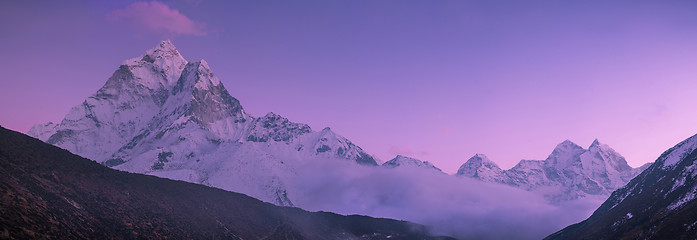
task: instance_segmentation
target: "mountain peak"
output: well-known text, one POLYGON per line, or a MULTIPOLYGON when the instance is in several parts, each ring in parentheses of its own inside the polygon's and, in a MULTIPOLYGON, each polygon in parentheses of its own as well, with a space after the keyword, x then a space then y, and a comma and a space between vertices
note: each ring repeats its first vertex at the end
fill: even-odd
POLYGON ((503 182, 505 177, 504 171, 494 162, 490 160, 483 154, 478 153, 471 157, 468 161, 461 165, 456 174, 458 176, 463 176, 473 178, 491 182, 503 182))
POLYGON ((153 89, 158 87, 158 84, 162 84, 165 86, 170 86, 176 83, 183 70, 188 63, 185 58, 181 55, 170 40, 163 41, 154 48, 147 50, 144 55, 124 61, 122 65, 131 72, 133 72, 141 76, 145 76, 145 85, 153 89), (152 81, 148 79, 158 79, 158 81, 152 81), (144 75, 147 72, 152 72, 144 75))
POLYGON ((396 157, 389 161, 404 160, 418 160, 416 159, 402 155, 397 155, 396 157))
POLYGON ((395 168, 400 166, 405 167, 415 168, 415 167, 428 169, 435 170, 439 172, 442 172, 442 170, 434 166, 434 165, 427 161, 423 161, 414 158, 401 155, 397 155, 396 157, 382 164, 383 167, 395 168))
POLYGON ((202 60, 195 62, 194 65, 196 66, 197 72, 199 75, 199 79, 197 80, 208 80, 206 81, 197 81, 196 87, 201 88, 208 88, 216 86, 220 84, 220 82, 218 78, 214 76, 214 75, 210 67, 206 61, 202 59, 202 60))
POLYGON ((203 59, 202 58, 199 62, 198 60, 199 68, 200 69, 211 71, 209 66, 207 62, 203 59))
POLYGON ((585 151, 585 149, 579 145, 567 139, 555 147, 552 153, 552 155, 566 154, 579 154, 584 151, 585 151))
POLYGON ((141 60, 152 63, 162 59, 179 58, 183 59, 183 58, 174 45, 170 40, 166 40, 161 42, 154 48, 147 50, 145 55, 141 59, 141 60))
POLYGON ((194 87, 192 88, 205 90, 208 89, 212 89, 221 85, 219 79, 215 76, 205 60, 201 60, 199 61, 189 62, 186 66, 179 79, 177 85, 174 90, 175 93, 187 88, 194 87))
POLYGON ((465 164, 469 163, 474 164, 478 166, 487 165, 485 164, 496 166, 498 169, 498 165, 494 162, 489 159, 485 154, 479 153, 477 153, 470 158, 469 158, 465 164))
POLYGON ((613 159, 620 162, 620 166, 621 164, 623 169, 631 168, 626 163, 626 162, 623 157, 608 145, 606 144, 600 143, 597 139, 589 146, 588 151, 592 153, 598 153, 607 158, 607 159, 604 160, 609 160, 613 159))
POLYGON ((605 144, 600 143, 597 138, 592 143, 588 148, 588 150, 592 152, 605 151, 611 150, 611 148, 605 144))
POLYGON ((457 175, 475 176, 480 169, 485 169, 492 170, 497 172, 501 171, 500 167, 494 162, 490 160, 485 154, 477 153, 472 157, 467 160, 458 170, 457 175))
POLYGON ((598 139, 597 138, 595 139, 594 140, 591 145, 592 147, 592 145, 596 145, 600 144, 598 139))
MULTIPOLYGON (((173 101, 175 105, 184 104, 188 104, 188 114, 196 116, 200 124, 208 125, 220 120, 230 117, 232 122, 245 122, 246 115, 239 101, 230 95, 218 78, 213 74, 211 69, 203 59, 199 61, 189 62, 186 66, 172 91, 175 97, 173 101)), ((173 112, 177 108, 173 108, 173 112)))
POLYGON ((569 140, 566 140, 556 146, 552 152, 545 161, 545 166, 552 166, 558 169, 564 169, 571 166, 579 165, 580 161, 579 156, 587 150, 569 140))
POLYGON ((581 146, 575 143, 570 140, 566 139, 555 147, 555 149, 562 148, 582 148, 581 146))
POLYGON ((281 117, 281 116, 273 112, 269 112, 262 118, 276 118, 281 117))

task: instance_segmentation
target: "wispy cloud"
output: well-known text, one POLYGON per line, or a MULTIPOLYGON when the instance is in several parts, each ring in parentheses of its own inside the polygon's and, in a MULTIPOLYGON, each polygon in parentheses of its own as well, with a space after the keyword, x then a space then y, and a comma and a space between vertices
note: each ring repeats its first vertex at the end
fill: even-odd
POLYGON ((164 3, 156 1, 151 2, 135 2, 123 9, 118 9, 113 11, 108 14, 108 18, 115 21, 126 21, 153 33, 163 33, 177 35, 189 35, 202 36, 207 34, 204 22, 197 22, 192 20, 175 9, 172 9, 164 3))
POLYGON ((290 196, 298 207, 314 211, 329 211, 344 214, 358 214, 406 220, 430 226, 434 233, 448 235, 463 239, 540 239, 566 226, 586 218, 603 202, 603 198, 588 198, 555 205, 549 203, 541 195, 508 186, 481 182, 476 180, 441 174, 427 169, 401 169, 371 168, 343 162, 322 161, 309 163, 301 168, 291 185, 296 187, 290 196))

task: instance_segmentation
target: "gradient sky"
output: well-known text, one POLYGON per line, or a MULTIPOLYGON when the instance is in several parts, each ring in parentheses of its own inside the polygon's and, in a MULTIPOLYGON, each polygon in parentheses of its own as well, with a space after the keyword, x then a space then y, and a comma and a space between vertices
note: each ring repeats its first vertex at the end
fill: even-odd
POLYGON ((232 95, 240 100, 246 111, 257 117, 271 111, 319 130, 328 126, 384 161, 401 154, 427 160, 450 173, 475 153, 484 153, 506 170, 522 159, 543 159, 566 138, 586 147, 596 138, 623 154, 633 167, 655 160, 663 151, 697 132, 697 1, 455 1, 229 1, 189 0, 153 2, 121 1, 8 1, 0 1, 0 125, 25 133, 33 124, 61 120, 68 110, 98 90, 125 59, 136 57, 165 39, 170 39, 188 60, 205 59, 232 95))

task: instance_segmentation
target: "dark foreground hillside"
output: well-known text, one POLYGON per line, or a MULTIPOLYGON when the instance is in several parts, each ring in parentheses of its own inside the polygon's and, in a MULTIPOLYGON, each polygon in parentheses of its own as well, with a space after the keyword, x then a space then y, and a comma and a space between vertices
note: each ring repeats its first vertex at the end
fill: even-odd
POLYGON ((187 239, 403 239, 439 239, 429 236, 424 226, 401 221, 360 216, 344 216, 325 212, 313 213, 295 208, 280 207, 260 201, 245 195, 189 183, 117 171, 22 134, 0 127, 0 239, 150 239, 154 238, 187 239))

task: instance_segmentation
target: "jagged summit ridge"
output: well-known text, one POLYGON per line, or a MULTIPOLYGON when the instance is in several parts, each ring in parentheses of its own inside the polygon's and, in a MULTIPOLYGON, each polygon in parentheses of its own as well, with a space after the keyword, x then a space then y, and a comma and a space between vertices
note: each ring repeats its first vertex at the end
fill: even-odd
POLYGON ((377 165, 375 159, 350 141, 328 129, 316 133, 306 124, 294 123, 281 116, 271 113, 259 118, 247 114, 238 100, 231 96, 205 60, 187 61, 170 41, 164 41, 140 57, 126 60, 97 92, 72 109, 59 124, 38 124, 28 132, 35 137, 111 167, 132 172, 143 173, 208 185, 234 191, 242 192, 261 199, 279 204, 292 205, 285 188, 285 179, 295 174, 296 164, 309 159, 325 159, 346 160, 366 165, 377 165))
POLYGON ((559 144, 558 144, 552 152, 545 161, 545 165, 548 166, 557 168, 562 169, 570 167, 575 164, 579 164, 576 160, 577 156, 583 153, 585 149, 569 140, 566 140, 559 144))
POLYGON ((693 239, 697 232, 696 224, 697 220, 697 190, 697 134, 681 142, 672 148, 664 152, 653 164, 623 187, 616 190, 587 220, 577 223, 549 236, 544 239, 693 239))
POLYGON ((244 111, 242 106, 238 100, 230 95, 218 78, 214 74, 206 62, 203 60, 192 62, 187 65, 173 89, 173 94, 181 99, 175 99, 174 105, 183 103, 187 105, 186 114, 193 116, 199 125, 207 127, 217 121, 225 120, 227 118, 232 118, 231 121, 243 122, 251 118, 244 111))
POLYGON ((544 193, 547 198, 553 201, 571 200, 589 195, 606 195, 624 185, 646 168, 646 165, 636 169, 630 167, 622 156, 607 145, 600 143, 596 138, 589 148, 585 149, 569 140, 564 141, 556 146, 550 155, 544 160, 521 160, 517 165, 510 169, 502 170, 493 162, 481 154, 475 155, 462 165, 458 171, 458 175, 477 179, 488 182, 502 183, 532 191, 539 189, 555 188, 559 190, 544 193))
POLYGON ((140 83, 148 87, 152 88, 159 84, 161 85, 168 86, 175 84, 188 62, 179 52, 169 39, 161 42, 157 47, 147 50, 144 55, 124 61, 121 67, 125 67, 132 71, 135 71, 135 74, 141 76, 146 76, 151 74, 148 70, 152 69, 154 76, 141 78, 139 79, 146 81, 140 83), (146 80, 161 80, 158 82, 146 80), (160 77, 156 75, 163 75, 160 77))

